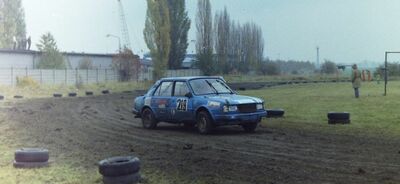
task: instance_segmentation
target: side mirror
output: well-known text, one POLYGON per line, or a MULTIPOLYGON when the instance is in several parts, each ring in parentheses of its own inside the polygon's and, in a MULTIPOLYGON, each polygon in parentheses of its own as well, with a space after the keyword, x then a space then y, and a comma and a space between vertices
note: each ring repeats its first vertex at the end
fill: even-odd
POLYGON ((185 94, 185 97, 192 98, 193 97, 192 93, 189 92, 185 94))

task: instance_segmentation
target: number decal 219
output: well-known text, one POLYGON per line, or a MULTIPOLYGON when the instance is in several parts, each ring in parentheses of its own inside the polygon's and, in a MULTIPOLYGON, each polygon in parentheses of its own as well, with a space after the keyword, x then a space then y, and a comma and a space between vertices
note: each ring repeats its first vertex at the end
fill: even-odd
POLYGON ((177 99, 177 110, 180 111, 187 111, 187 99, 183 98, 179 98, 181 99, 177 99))

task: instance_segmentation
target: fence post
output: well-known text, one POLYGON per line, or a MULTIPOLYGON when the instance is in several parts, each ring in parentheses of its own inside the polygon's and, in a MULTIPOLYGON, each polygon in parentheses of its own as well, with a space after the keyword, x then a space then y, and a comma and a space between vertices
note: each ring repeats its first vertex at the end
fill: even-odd
POLYGON ((65 68, 65 85, 67 85, 67 68, 65 68))
POLYGON ((107 73, 107 67, 105 70, 105 80, 107 83, 108 78, 107 73))
POLYGON ((42 69, 40 69, 40 83, 43 84, 43 80, 42 69))
POLYGON ((11 67, 11 85, 14 86, 13 72, 13 67, 11 67))
POLYGON ((76 85, 78 85, 78 68, 75 69, 76 74, 75 75, 76 85))
POLYGON ((53 69, 53 84, 55 84, 55 69, 53 69))
POLYGON ((99 73, 98 72, 98 68, 96 68, 96 81, 98 85, 99 81, 98 75, 99 73))
POLYGON ((85 69, 87 70, 86 73, 87 80, 87 84, 89 84, 89 69, 85 69))
POLYGON ((25 73, 26 75, 24 76, 28 77, 28 67, 25 68, 25 73))

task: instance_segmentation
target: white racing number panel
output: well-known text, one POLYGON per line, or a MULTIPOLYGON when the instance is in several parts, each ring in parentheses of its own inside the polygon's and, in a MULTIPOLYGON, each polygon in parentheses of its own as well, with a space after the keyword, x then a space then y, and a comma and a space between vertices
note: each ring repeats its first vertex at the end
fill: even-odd
POLYGON ((188 98, 178 98, 177 101, 177 105, 176 107, 177 111, 187 111, 188 106, 187 108, 188 102, 188 98))

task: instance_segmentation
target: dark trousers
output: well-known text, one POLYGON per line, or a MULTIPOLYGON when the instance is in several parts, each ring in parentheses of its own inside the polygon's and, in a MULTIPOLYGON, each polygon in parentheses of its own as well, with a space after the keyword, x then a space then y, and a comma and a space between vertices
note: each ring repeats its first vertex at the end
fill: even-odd
POLYGON ((359 88, 354 88, 355 96, 357 98, 359 98, 359 88))

